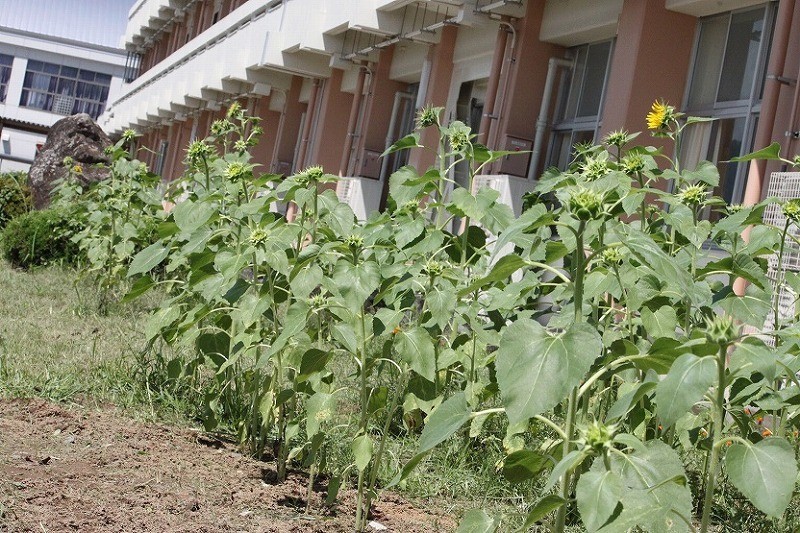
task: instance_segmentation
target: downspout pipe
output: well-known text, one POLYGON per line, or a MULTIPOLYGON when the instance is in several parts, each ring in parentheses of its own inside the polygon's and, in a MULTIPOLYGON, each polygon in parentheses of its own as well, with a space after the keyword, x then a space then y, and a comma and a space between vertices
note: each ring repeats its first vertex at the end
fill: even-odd
POLYGON ((351 107, 347 128, 347 133, 339 169, 339 176, 346 174, 349 170, 349 165, 354 139, 357 133, 356 131, 363 93, 367 69, 363 66, 359 68, 354 97, 351 107))
POLYGON ((350 164, 352 167, 347 170, 351 175, 355 175, 358 171, 359 166, 363 160, 367 135, 365 129, 371 118, 372 110, 374 102, 374 96, 376 88, 377 78, 374 71, 368 66, 367 67, 370 82, 367 87, 367 98, 364 104, 364 108, 358 124, 357 146, 355 150, 355 158, 351 160, 350 164))
MULTIPOLYGON (((773 39, 762 101, 758 128, 754 139, 753 146, 756 150, 766 147, 770 142, 780 96, 781 80, 785 66, 787 52, 795 10, 796 0, 781 0, 778 9, 776 18, 777 22, 773 39)), ((749 166, 745 191, 743 201, 743 205, 753 205, 761 200, 766 165, 766 161, 752 161, 749 166)), ((749 228, 742 234, 746 241, 749 236, 749 228)))
MULTIPOLYGON (((516 58, 517 33, 513 24, 503 21, 499 24, 506 26, 511 34, 510 52, 504 62, 508 62, 505 73, 502 77, 503 81, 502 89, 499 94, 499 102, 496 106, 496 114, 497 121, 493 127, 490 127, 489 135, 486 139, 486 144, 491 148, 497 148, 497 141, 499 133, 505 126, 506 121, 505 110, 509 87, 511 81, 512 71, 515 65, 516 58)), ((498 166, 500 162, 495 162, 492 167, 498 166)))
POLYGON ((433 47, 429 46, 428 51, 423 63, 420 78, 419 87, 415 104, 415 109, 419 110, 425 106, 427 98, 428 88, 432 71, 433 59, 433 47))
MULTIPOLYGON (((407 100, 410 102, 412 98, 412 94, 405 92, 397 91, 394 96, 394 99, 389 126, 387 132, 384 145, 384 152, 390 148, 394 141, 394 135, 397 125, 397 120, 401 104, 403 100, 407 100)), ((379 180, 382 184, 387 180, 387 176, 389 161, 389 155, 382 157, 379 176, 379 180)))
POLYGON ((497 117, 493 116, 501 76, 502 68, 506 53, 508 32, 505 26, 501 24, 498 29, 495 47, 490 71, 485 99, 484 110, 481 120, 477 140, 488 145, 489 133, 491 126, 491 121, 497 117))
POLYGON ((277 169, 279 161, 280 145, 281 144, 284 130, 285 120, 288 108, 288 95, 286 90, 274 88, 270 90, 282 94, 284 100, 277 127, 277 132, 270 163, 270 171, 274 173, 277 169))
POLYGON ((319 92, 320 82, 320 78, 314 78, 307 106, 306 117, 304 122, 300 145, 296 160, 295 166, 298 171, 305 168, 311 132, 316 113, 315 114, 319 92))
POLYGON ((536 126, 534 142, 527 174, 527 179, 533 179, 538 168, 541 156, 545 135, 547 129, 550 104, 557 74, 560 68, 572 68, 574 63, 573 60, 561 58, 551 57, 548 63, 548 69, 541 103, 539 116, 536 122, 536 126))

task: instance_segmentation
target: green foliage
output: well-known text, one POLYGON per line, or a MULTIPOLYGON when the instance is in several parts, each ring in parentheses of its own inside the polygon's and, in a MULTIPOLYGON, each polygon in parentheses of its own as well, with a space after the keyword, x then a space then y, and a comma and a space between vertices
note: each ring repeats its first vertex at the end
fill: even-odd
POLYGON ((57 263, 67 264, 76 263, 81 258, 79 248, 71 241, 71 237, 76 228, 74 222, 70 217, 69 213, 57 208, 52 208, 39 211, 32 211, 22 215, 10 221, 3 231, 2 236, 2 248, 5 259, 15 267, 25 269, 57 263))
MULTIPOLYGON (((291 461, 301 462, 313 476, 320 471, 357 487, 356 531, 365 530, 370 506, 384 480, 405 484, 428 455, 457 438, 463 448, 495 438, 507 457, 499 467, 513 483, 537 482, 522 529, 537 525, 562 533, 571 515, 589 531, 688 531, 700 513, 700 530, 707 533, 724 464, 732 485, 768 516, 782 516, 791 496, 795 469, 761 476, 758 492, 743 485, 764 466, 795 462, 796 450, 785 436, 800 424, 797 378, 800 332, 781 317, 766 271, 775 244, 786 240, 789 227, 766 229, 759 221, 766 204, 727 211, 708 191, 720 180, 714 165, 704 162, 688 170, 656 149, 628 146, 635 135, 617 131, 607 146, 580 146, 568 171, 545 174, 518 220, 489 188, 472 192, 472 179, 505 154, 477 144, 467 125, 457 122, 442 126, 437 108, 423 110, 418 125, 439 130, 435 164, 423 173, 406 166, 389 177, 390 209, 361 221, 323 185, 336 179, 315 166, 287 178, 258 173, 247 150, 258 140, 258 123, 236 106, 212 126, 212 135, 189 146, 186 174, 173 185, 175 209, 160 211, 148 173, 122 155, 114 164, 117 177, 89 216, 93 229, 78 238, 109 287, 130 282, 130 298, 161 284, 168 295, 145 328, 150 343, 193 355, 171 364, 177 377, 203 372, 204 422, 208 429, 230 431, 257 457, 271 451, 283 480, 291 461), (737 331, 732 320, 711 319, 724 312, 762 327, 765 315, 774 316, 773 347, 737 331), (415 434, 423 426, 415 454, 398 466, 387 449, 393 433, 415 434), (775 437, 764 440, 750 414, 755 409, 775 420, 775 437), (112 199, 136 200, 148 214, 134 224, 112 199), (688 475, 682 460, 691 454, 706 455, 700 482, 688 475), (468 187, 451 187, 450 172, 458 164, 468 169, 468 187), (346 459, 333 468, 327 459, 336 442, 344 444, 346 459), (744 296, 732 290, 737 276, 752 282, 744 296), (293 217, 277 215, 275 205, 290 204, 293 217), (755 223, 749 245, 739 235, 755 223), (489 432, 501 422, 503 439, 489 432), (671 179, 676 194, 663 192, 671 179), (515 252, 498 257, 506 244, 515 252), (717 210, 714 223, 703 216, 717 210)), ((657 136, 679 141, 684 128, 700 121, 669 108, 669 117, 657 123, 657 136)), ((494 531, 506 519, 481 510, 466 514, 462 531, 494 531)), ((420 148, 418 133, 400 140, 386 152, 420 148)))
POLYGON ((27 175, 23 172, 0 173, 0 229, 4 228, 8 223, 12 219, 28 212, 32 210, 32 195, 27 183, 27 175))

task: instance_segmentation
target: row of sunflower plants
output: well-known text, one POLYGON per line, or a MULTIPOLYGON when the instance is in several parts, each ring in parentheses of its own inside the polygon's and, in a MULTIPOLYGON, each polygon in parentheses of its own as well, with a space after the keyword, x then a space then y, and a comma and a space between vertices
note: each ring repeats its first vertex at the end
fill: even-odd
MULTIPOLYGON (((503 475, 514 484, 534 480, 536 502, 521 520, 477 510, 467 512, 461 527, 472 532, 538 527, 560 532, 578 522, 589 531, 709 531, 717 488, 725 477, 763 513, 780 521, 794 491, 796 442, 790 438, 797 424, 799 330, 784 321, 762 335, 744 333, 743 325, 762 330, 767 314, 780 318, 768 273, 769 261, 800 217, 800 203, 785 204, 786 226, 778 229, 760 222, 768 201, 746 208, 727 206, 710 194, 720 179, 715 166, 705 161, 688 170, 656 148, 633 146, 634 135, 615 131, 602 146, 579 146, 567 172, 548 171, 540 180, 527 210, 517 219, 492 189, 472 190, 473 177, 506 153, 489 151, 463 123, 441 124, 440 109, 425 109, 418 118, 418 127, 438 129, 439 143, 422 148, 418 130, 386 151, 431 149, 437 162, 423 173, 405 166, 390 176, 388 209, 360 223, 330 187, 336 178, 315 166, 288 178, 259 173, 248 152, 262 132, 257 120, 233 105, 226 118, 214 123, 210 137, 190 144, 185 175, 171 186, 175 208, 157 214, 157 241, 132 256, 128 270, 132 298, 158 286, 168 295, 147 326, 150 339, 196 354, 181 372, 192 375, 199 368, 213 377, 203 385, 207 429, 231 428, 251 454, 272 453, 281 480, 292 462, 309 468, 309 496, 317 472, 330 476, 329 500, 340 483, 352 480, 357 490, 356 531, 365 530, 371 503, 381 487, 399 485, 443 441, 456 437, 469 447, 499 426, 505 429, 503 475), (387 450, 391 437, 425 422, 416 451, 399 466, 387 450), (340 442, 348 442, 351 462, 341 468, 326 460, 327 451, 340 442), (459 187, 449 177, 459 163, 469 167, 469 187, 459 187), (687 476, 685 462, 698 453, 705 458, 700 476, 687 476), (732 290, 738 277, 750 282, 744 295, 732 290), (292 220, 277 213, 287 203, 297 210, 292 220), (739 235, 753 225, 748 243, 739 235), (767 432, 758 421, 774 421, 767 432)), ((679 146, 683 131, 698 121, 660 102, 647 119, 652 132, 679 146)), ((797 277, 786 274, 781 281, 800 286, 797 277)), ((754 156, 780 158, 775 149, 754 156)))

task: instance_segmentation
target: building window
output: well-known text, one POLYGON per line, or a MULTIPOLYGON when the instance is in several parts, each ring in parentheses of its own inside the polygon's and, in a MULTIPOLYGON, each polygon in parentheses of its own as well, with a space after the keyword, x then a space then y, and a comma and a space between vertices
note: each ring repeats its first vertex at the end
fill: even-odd
POLYGON ((7 91, 8 82, 10 77, 13 60, 13 56, 2 54, 0 54, 0 102, 5 102, 7 91))
POLYGON ((108 96, 111 76, 82 69, 37 61, 29 60, 24 79, 20 105, 44 110, 63 115, 86 113, 96 119, 103 112, 108 96))
POLYGON ((698 26, 693 65, 689 81, 685 106, 687 114, 715 118, 713 122, 699 124, 687 129, 682 157, 686 166, 691 167, 701 160, 708 160, 716 163, 720 173, 720 183, 713 193, 729 203, 739 203, 742 199, 747 170, 747 164, 726 163, 729 159, 751 151, 758 119, 775 11, 766 5, 760 7, 726 13, 701 19, 698 26))
POLYGON ((565 168, 571 159, 572 146, 579 143, 593 142, 600 125, 604 96, 614 45, 614 41, 610 40, 576 47, 569 50, 569 57, 574 60, 574 66, 564 72, 560 86, 549 160, 549 165, 565 168))

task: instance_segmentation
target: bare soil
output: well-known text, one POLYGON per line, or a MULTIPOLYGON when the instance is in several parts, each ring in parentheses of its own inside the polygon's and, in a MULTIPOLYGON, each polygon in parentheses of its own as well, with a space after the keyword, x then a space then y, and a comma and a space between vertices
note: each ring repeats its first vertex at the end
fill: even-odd
MULTIPOLYGON (((15 532, 113 531, 158 532, 352 532, 354 499, 352 491, 341 491, 339 505, 333 509, 324 508, 325 480, 315 487, 312 503, 313 516, 305 516, 307 477, 301 472, 293 472, 285 483, 274 484, 275 466, 246 457, 227 444, 204 438, 198 431, 136 422, 113 408, 86 409, 76 405, 67 407, 40 400, 0 400, 0 531, 15 532)), ((372 519, 387 527, 389 531, 415 533, 455 530, 455 520, 436 511, 413 506, 395 494, 385 494, 373 505, 372 519)))

